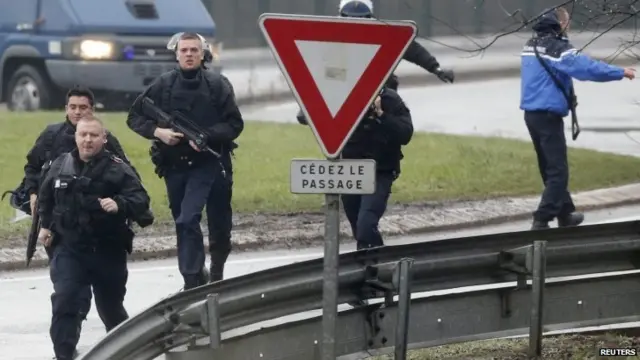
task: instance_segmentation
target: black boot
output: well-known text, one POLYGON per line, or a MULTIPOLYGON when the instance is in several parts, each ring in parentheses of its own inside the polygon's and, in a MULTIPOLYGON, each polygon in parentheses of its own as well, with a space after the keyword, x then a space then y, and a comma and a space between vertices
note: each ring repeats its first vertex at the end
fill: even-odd
POLYGON ((74 350, 73 355, 70 357, 53 357, 54 360, 71 360, 76 359, 79 355, 77 351, 78 350, 74 350))
POLYGON ((534 220, 531 227, 531 230, 535 230, 548 229, 549 227, 549 226, 548 222, 538 220, 534 220))
POLYGON ((577 226, 581 224, 584 220, 584 216, 583 214, 578 212, 575 212, 564 216, 560 216, 557 218, 558 226, 559 227, 564 227, 577 226))
POLYGON ((213 253, 212 251, 211 256, 211 261, 209 275, 209 281, 214 282, 223 280, 224 267, 229 254, 229 252, 222 252, 224 253, 217 252, 213 253))
POLYGON ((196 275, 186 276, 184 278, 184 285, 183 290, 189 290, 206 284, 209 282, 208 275, 207 271, 203 268, 200 273, 196 275))

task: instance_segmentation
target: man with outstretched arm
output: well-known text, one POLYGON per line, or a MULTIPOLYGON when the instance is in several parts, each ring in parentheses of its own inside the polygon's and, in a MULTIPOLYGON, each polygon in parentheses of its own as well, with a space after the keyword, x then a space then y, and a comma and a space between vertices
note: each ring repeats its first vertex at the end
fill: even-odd
POLYGON ((568 188, 569 176, 569 169, 563 119, 577 104, 572 78, 584 81, 604 82, 622 80, 623 78, 634 79, 636 70, 629 68, 623 68, 592 59, 576 50, 567 38, 570 22, 569 12, 563 7, 546 10, 533 26, 534 37, 528 41, 524 47, 521 58, 521 92, 520 109, 524 111, 524 117, 537 157, 537 162, 544 186, 544 190, 538 208, 533 214, 532 230, 549 228, 549 222, 557 219, 558 227, 576 226, 584 222, 584 214, 577 212, 568 188))

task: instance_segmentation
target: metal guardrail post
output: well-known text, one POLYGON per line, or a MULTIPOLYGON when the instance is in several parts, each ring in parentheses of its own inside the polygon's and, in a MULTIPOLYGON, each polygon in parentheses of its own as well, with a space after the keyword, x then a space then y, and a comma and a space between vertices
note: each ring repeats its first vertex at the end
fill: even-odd
POLYGON ((541 356, 542 348, 543 320, 545 276, 546 276, 546 241, 535 241, 533 247, 533 251, 530 270, 532 275, 531 310, 529 340, 529 354, 530 358, 537 358, 541 356))
POLYGON ((407 360, 407 352, 409 321, 411 302, 411 283, 413 259, 406 258, 399 261, 395 271, 394 278, 395 286, 398 291, 398 300, 397 319, 395 339, 395 360, 407 360))
POLYGON ((206 303, 207 315, 207 329, 209 336, 209 347, 215 349, 220 347, 221 342, 220 319, 219 300, 219 296, 217 293, 207 295, 206 303))
POLYGON ((336 341, 335 336, 337 324, 338 289, 339 273, 339 215, 340 197, 336 194, 325 194, 326 211, 324 253, 323 278, 323 318, 322 322, 323 336, 321 360, 336 360, 336 341))

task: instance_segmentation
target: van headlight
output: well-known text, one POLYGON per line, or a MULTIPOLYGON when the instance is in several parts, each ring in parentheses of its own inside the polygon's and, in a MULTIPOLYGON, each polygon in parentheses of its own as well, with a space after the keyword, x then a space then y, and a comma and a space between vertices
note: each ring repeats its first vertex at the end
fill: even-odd
POLYGON ((115 47, 113 43, 108 41, 96 40, 83 40, 79 42, 74 50, 74 55, 75 55, 83 59, 92 60, 97 60, 112 59, 114 56, 114 51, 115 47))

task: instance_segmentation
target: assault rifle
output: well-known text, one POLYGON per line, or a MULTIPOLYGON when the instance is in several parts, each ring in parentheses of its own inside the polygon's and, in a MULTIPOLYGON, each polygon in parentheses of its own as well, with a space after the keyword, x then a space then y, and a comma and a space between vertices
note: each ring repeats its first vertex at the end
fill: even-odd
POLYGON ((38 207, 38 200, 36 200, 35 209, 32 214, 32 221, 28 236, 28 239, 26 255, 26 266, 28 267, 35 252, 39 233, 41 226, 41 220, 37 209, 38 207))
MULTIPOLYGON (((31 214, 32 218, 32 221, 27 240, 26 262, 26 266, 28 267, 36 250, 38 239, 39 232, 41 228, 41 221, 38 210, 39 204, 39 198, 37 198, 35 203, 34 210, 31 214)), ((45 178, 48 172, 51 165, 52 161, 44 163, 41 173, 40 178, 41 180, 45 178)), ((50 260, 52 256, 51 249, 52 251, 52 244, 48 247, 44 247, 50 260)))
POLYGON ((142 100, 142 112, 153 118, 160 124, 164 126, 168 126, 183 134, 189 140, 193 142, 200 151, 207 151, 218 158, 222 157, 219 153, 210 148, 207 144, 208 138, 205 131, 192 121, 178 111, 175 111, 170 115, 165 112, 157 106, 155 104, 149 97, 144 97, 142 100))

